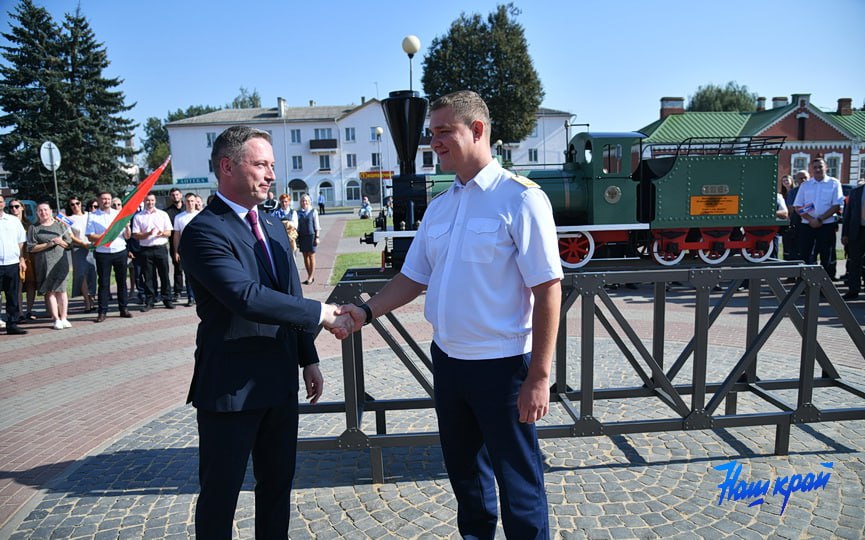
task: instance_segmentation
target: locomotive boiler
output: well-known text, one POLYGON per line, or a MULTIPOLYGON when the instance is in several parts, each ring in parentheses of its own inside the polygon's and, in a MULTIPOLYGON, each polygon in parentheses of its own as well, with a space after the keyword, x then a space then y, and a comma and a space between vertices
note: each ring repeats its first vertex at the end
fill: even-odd
MULTIPOLYGON (((776 186, 778 154, 784 137, 691 138, 676 145, 643 145, 643 133, 581 133, 573 136, 568 143, 564 164, 554 169, 518 171, 540 185, 550 199, 557 228, 560 256, 564 268, 577 269, 595 260, 651 258, 660 265, 671 266, 680 263, 688 253, 709 265, 718 265, 734 253, 755 264, 771 257, 774 237, 788 221, 776 218, 776 186)), ((377 230, 362 240, 371 243, 386 241, 383 262, 398 270, 430 199, 453 184, 453 175, 418 175, 415 171, 415 160, 428 103, 415 92, 392 92, 382 103, 399 158, 400 174, 393 179, 393 212, 391 224, 383 212, 376 221, 377 230)))

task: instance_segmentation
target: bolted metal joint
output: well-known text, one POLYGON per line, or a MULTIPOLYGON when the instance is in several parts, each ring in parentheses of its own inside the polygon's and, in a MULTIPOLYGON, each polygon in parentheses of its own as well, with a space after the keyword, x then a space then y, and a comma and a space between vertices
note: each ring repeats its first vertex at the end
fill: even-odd
POLYGON ((811 403, 804 403, 795 411, 792 417, 792 421, 795 423, 800 423, 821 422, 821 413, 819 409, 811 403))
POLYGON ((370 448, 369 437, 361 431, 356 428, 348 428, 339 436, 337 443, 338 448, 343 449, 363 449, 370 448))
POLYGON ((575 422, 573 426, 571 426, 570 431, 572 436, 591 436, 604 435, 604 427, 595 417, 589 416, 585 416, 575 422))
POLYGON ((691 412, 683 421, 683 429, 688 430, 707 429, 713 427, 713 418, 707 414, 704 409, 699 409, 691 412))

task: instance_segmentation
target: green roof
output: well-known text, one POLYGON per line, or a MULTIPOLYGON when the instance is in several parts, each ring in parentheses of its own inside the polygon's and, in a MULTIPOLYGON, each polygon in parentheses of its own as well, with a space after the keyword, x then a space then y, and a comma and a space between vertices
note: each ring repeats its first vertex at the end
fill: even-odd
MULTIPOLYGON (((730 137, 759 135, 773 124, 797 108, 796 99, 791 105, 757 112, 688 112, 670 115, 663 119, 659 119, 638 130, 648 136, 643 142, 668 144, 677 143, 692 137, 730 137)), ((849 115, 842 116, 835 112, 821 111, 810 106, 821 119, 856 138, 865 139, 865 110, 855 110, 849 115)))
POLYGON ((734 137, 739 135, 749 119, 749 113, 729 112, 688 112, 684 114, 674 114, 667 117, 661 122, 651 124, 639 130, 648 136, 645 142, 652 143, 676 143, 691 137, 734 137))
POLYGON ((860 139, 865 139, 865 111, 861 110, 855 110, 851 115, 843 116, 836 113, 826 113, 832 120, 844 129, 860 139))

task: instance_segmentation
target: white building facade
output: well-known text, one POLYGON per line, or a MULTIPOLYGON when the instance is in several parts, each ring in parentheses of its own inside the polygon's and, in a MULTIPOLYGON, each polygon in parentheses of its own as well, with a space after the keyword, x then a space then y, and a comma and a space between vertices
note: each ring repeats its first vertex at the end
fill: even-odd
MULTIPOLYGON (((324 195, 326 206, 359 206, 364 195, 375 203, 380 202, 381 186, 389 196, 391 178, 399 172, 398 159, 380 102, 361 98, 361 105, 319 106, 313 102, 303 107, 289 107, 280 97, 276 108, 227 109, 166 124, 169 135, 174 185, 184 191, 216 191, 217 183, 210 161, 213 142, 222 131, 233 125, 247 125, 269 132, 272 138, 276 164, 276 180, 273 189, 276 194, 290 193, 293 207, 298 207, 300 196, 309 193, 315 205, 320 195, 324 195), (383 134, 378 138, 376 128, 381 128, 383 134)), ((567 124, 572 117, 571 113, 540 108, 535 131, 520 143, 502 143, 501 150, 504 161, 512 163, 517 170, 561 166, 567 144, 567 124)), ((420 174, 436 173, 437 158, 429 145, 429 134, 426 128, 416 157, 416 171, 420 174)))

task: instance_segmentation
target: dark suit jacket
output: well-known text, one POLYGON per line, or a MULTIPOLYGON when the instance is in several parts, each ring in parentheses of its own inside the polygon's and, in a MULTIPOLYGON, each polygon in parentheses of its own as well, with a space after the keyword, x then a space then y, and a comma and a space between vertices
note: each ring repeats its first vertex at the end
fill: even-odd
POLYGON ((283 405, 298 398, 298 367, 319 362, 313 342, 321 311, 319 302, 303 298, 298 274, 286 232, 281 222, 264 213, 260 213, 260 222, 269 241, 276 270, 276 276, 255 245, 255 238, 249 226, 218 196, 186 226, 181 237, 182 264, 195 295, 200 321, 196 337, 195 368, 188 399, 195 407, 216 412, 249 410, 283 405))
POLYGON ((862 232, 861 222, 862 210, 862 201, 863 189, 865 189, 865 185, 861 185, 850 191, 843 213, 842 237, 848 237, 850 243, 856 242, 859 236, 862 232))

